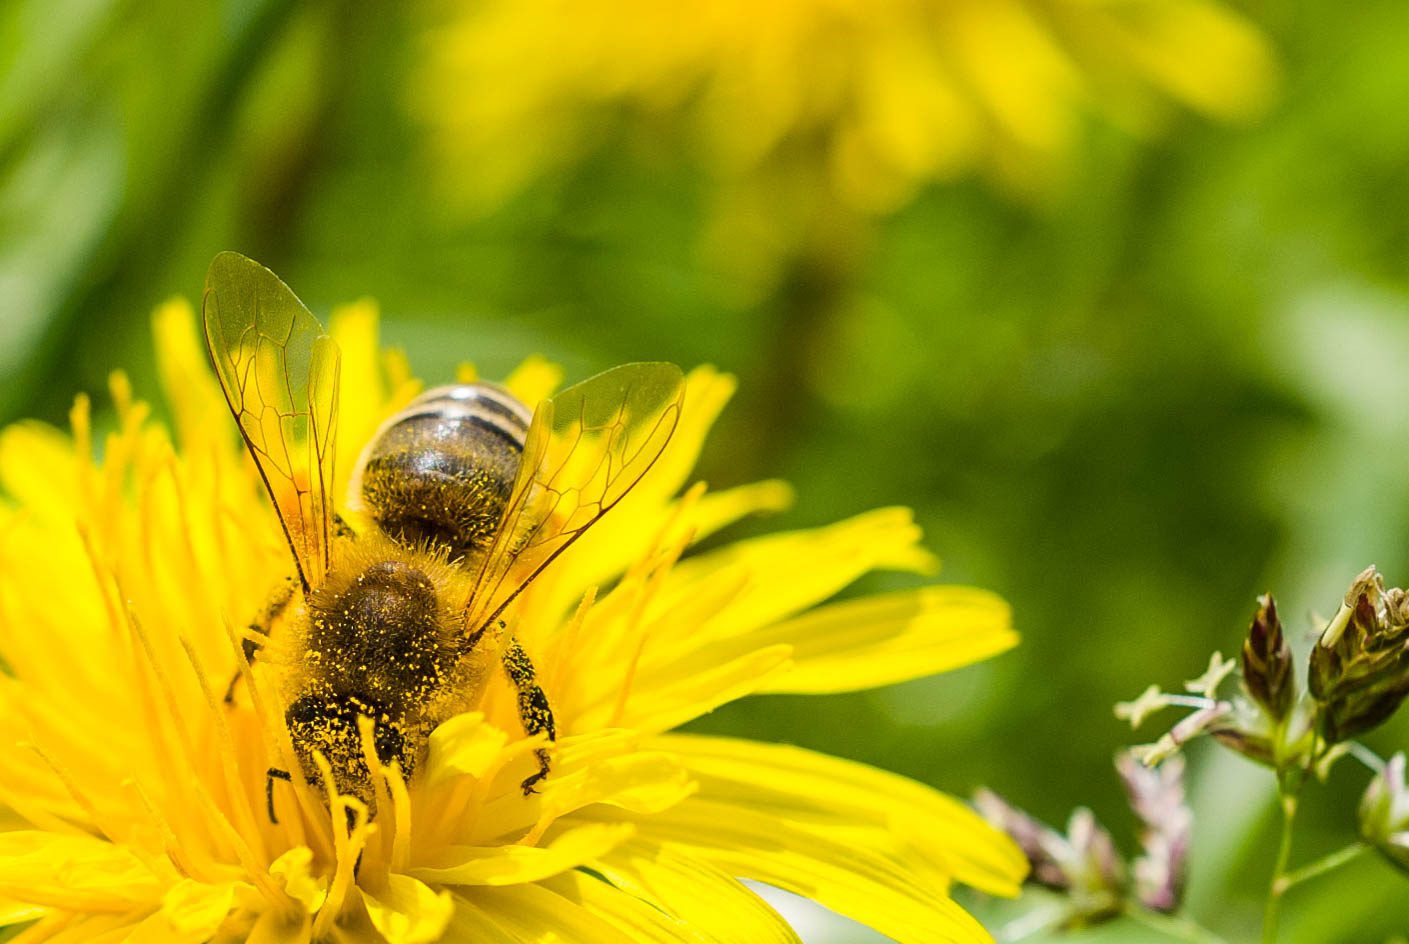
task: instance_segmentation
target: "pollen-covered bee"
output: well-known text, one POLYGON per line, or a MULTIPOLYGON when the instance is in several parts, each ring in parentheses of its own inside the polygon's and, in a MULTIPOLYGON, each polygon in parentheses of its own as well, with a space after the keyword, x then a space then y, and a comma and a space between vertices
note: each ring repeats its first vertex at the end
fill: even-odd
MULTIPOLYGON (((339 405, 340 354, 317 320, 273 273, 241 255, 226 252, 213 259, 202 305, 208 350, 229 405, 276 508, 293 560, 295 575, 256 628, 268 635, 280 673, 285 719, 300 769, 310 783, 321 783, 320 760, 339 790, 372 805, 375 793, 362 735, 368 722, 377 761, 412 776, 436 724, 475 705, 490 673, 502 667, 518 693, 519 712, 526 733, 555 737, 553 716, 527 654, 505 627, 506 610, 527 585, 628 493, 658 458, 676 427, 683 400, 683 375, 671 364, 639 363, 615 368, 560 392, 531 411, 498 386, 482 383, 432 389, 386 422, 362 452, 345 506, 360 529, 351 528, 333 505, 334 461, 339 405)), ((526 794, 549 773, 549 755, 540 749, 537 771, 522 782, 526 794)), ((270 776, 289 780, 288 772, 271 768, 270 776)))

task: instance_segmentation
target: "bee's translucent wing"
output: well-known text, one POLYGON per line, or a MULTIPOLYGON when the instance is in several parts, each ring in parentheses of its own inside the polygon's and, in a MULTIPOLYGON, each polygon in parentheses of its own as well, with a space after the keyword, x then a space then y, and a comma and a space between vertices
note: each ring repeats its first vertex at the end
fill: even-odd
POLYGON ((334 513, 332 496, 341 353, 336 344, 290 289, 268 269, 237 253, 224 252, 216 256, 208 270, 203 305, 204 327, 210 356, 232 412, 278 512, 305 589, 320 584, 328 569, 334 513))
POLYGON ((677 425, 684 397, 683 375, 675 365, 664 363, 636 363, 614 368, 567 389, 538 405, 528 432, 520 469, 494 540, 478 570, 468 609, 467 627, 474 638, 561 552, 613 507, 635 486, 664 450, 677 425))

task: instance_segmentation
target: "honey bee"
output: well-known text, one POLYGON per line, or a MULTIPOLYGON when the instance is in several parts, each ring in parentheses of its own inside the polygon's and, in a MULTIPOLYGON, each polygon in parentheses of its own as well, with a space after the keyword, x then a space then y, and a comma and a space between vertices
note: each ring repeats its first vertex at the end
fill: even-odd
MULTIPOLYGON (((373 807, 375 791, 361 730, 368 720, 376 759, 411 778, 438 723, 475 705, 491 672, 502 668, 517 692, 518 711, 526 733, 555 738, 554 716, 527 654, 505 625, 508 607, 559 555, 624 497, 655 463, 675 430, 683 400, 683 377, 674 364, 638 363, 612 369, 562 391, 531 410, 499 386, 479 383, 432 389, 386 422, 361 452, 344 506, 359 526, 355 531, 336 509, 333 497, 341 357, 336 343, 284 283, 262 265, 228 251, 215 257, 207 276, 202 312, 209 353, 229 406, 276 510, 292 556, 294 576, 253 627, 279 663, 285 720, 299 768, 309 783, 321 784, 320 759, 339 790, 373 807)), ((521 784, 529 794, 550 772, 549 754, 538 750, 538 769, 521 784)), ((267 781, 270 819, 274 819, 273 779, 291 780, 289 772, 272 767, 267 781)))

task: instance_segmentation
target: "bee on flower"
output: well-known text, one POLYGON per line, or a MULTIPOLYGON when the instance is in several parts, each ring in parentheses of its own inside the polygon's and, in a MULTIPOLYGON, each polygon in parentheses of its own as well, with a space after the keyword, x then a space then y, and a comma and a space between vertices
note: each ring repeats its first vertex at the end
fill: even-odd
POLYGON ((402 356, 378 350, 375 312, 367 304, 336 310, 326 332, 272 273, 237 256, 213 263, 204 317, 214 371, 189 306, 172 301, 155 315, 159 369, 174 429, 169 434, 119 373, 110 384, 117 425, 99 443, 87 398, 75 402, 68 432, 24 422, 1 433, 0 734, 11 747, 0 775, 0 925, 18 928, 17 941, 428 942, 443 940, 796 941, 796 934, 743 880, 770 884, 815 899, 900 941, 987 941, 988 935, 950 896, 954 883, 1011 896, 1027 867, 1018 849, 961 803, 900 776, 796 748, 672 731, 722 703, 756 692, 822 693, 885 684, 968 663, 1014 644, 1006 605, 983 590, 940 586, 832 603, 826 600, 871 569, 930 569, 909 513, 887 508, 836 525, 695 551, 695 542, 746 516, 784 507, 791 493, 777 481, 712 492, 683 485, 733 382, 711 370, 636 364, 560 390, 558 369, 533 359, 494 387, 468 375, 452 388, 423 391, 402 356))

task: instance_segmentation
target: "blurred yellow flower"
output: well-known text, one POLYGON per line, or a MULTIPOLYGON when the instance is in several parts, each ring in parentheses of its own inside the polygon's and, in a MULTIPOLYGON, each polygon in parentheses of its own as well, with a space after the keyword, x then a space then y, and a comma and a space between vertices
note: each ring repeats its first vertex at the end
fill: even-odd
MULTIPOLYGON (((813 898, 902 942, 981 941, 989 937, 948 895, 954 881, 997 894, 1015 894, 1025 866, 1019 852, 962 804, 902 777, 801 749, 669 731, 727 701, 755 692, 832 692, 889 683, 975 661, 1014 644, 1006 604, 982 590, 945 586, 815 606, 871 569, 923 570, 933 565, 907 512, 888 508, 814 531, 772 535, 682 557, 692 542, 743 516, 787 503, 788 489, 772 481, 709 494, 699 485, 676 497, 733 382, 706 368, 690 374, 684 417, 667 452, 633 493, 516 603, 515 632, 536 662, 559 723, 553 770, 539 794, 525 797, 518 786, 540 740, 524 736, 508 682, 491 680, 479 710, 450 719, 432 735, 429 758, 408 785, 388 770, 375 818, 333 816, 316 790, 281 784, 278 823, 265 810, 266 770, 291 756, 270 663, 258 659, 231 704, 221 694, 241 658, 237 632, 290 569, 288 550, 201 352, 189 306, 175 301, 157 312, 158 358, 176 433, 153 423, 120 374, 111 383, 119 423, 96 452, 87 400, 72 409, 72 435, 29 422, 0 433, 3 535, 0 563, 0 734, 8 748, 0 773, 0 927, 26 924, 16 942, 433 942, 796 941, 788 926, 739 879, 754 879, 813 898)), ((402 359, 378 351, 375 311, 363 304, 336 312, 331 329, 344 352, 340 443, 351 451, 418 389, 402 359)), ((518 396, 535 403, 559 381, 554 367, 532 360, 507 380, 518 396)))
POLYGON ((449 20, 431 33, 414 92, 415 108, 432 130, 447 190, 471 208, 493 208, 533 180, 576 162, 603 140, 621 111, 647 122, 676 118, 683 146, 718 183, 713 239, 738 264, 755 252, 771 259, 808 239, 834 239, 838 218, 888 213, 909 200, 920 186, 976 171, 1018 192, 1040 188, 1058 172, 1078 140, 1082 114, 1098 113, 1137 133, 1152 132, 1172 100, 1224 121, 1248 118, 1267 105, 1276 72, 1266 40, 1241 16, 1214 0, 729 0, 683 5, 643 0, 484 0, 444 4, 449 20))

